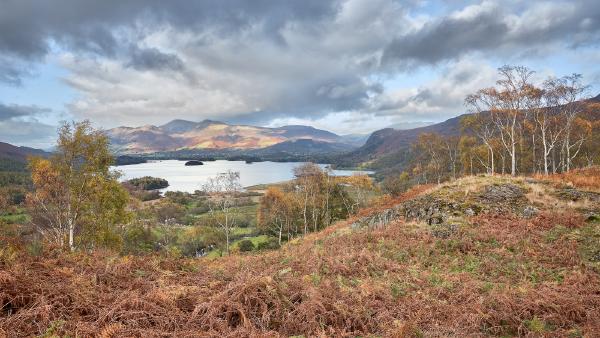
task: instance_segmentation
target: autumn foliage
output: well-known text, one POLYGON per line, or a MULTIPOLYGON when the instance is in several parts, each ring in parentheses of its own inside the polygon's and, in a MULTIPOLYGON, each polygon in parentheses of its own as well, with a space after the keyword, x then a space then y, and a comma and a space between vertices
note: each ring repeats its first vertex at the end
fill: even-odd
MULTIPOLYGON (((40 256, 3 253, 0 257, 0 334, 13 336, 54 335, 117 337, 127 336, 230 337, 268 336, 388 336, 409 337, 432 336, 593 336, 600 331, 600 276, 596 240, 600 234, 600 224, 585 220, 575 209, 555 210, 549 206, 530 219, 512 214, 483 213, 466 219, 449 237, 440 238, 427 224, 395 221, 377 230, 349 228, 352 219, 290 241, 277 251, 254 255, 231 256, 215 260, 170 259, 157 257, 118 257, 99 250, 92 254, 47 250, 40 256)), ((370 209, 371 214, 391 206, 431 192, 432 187, 421 187, 370 209)), ((273 199, 280 195, 273 190, 273 199)))
POLYGON ((580 169, 575 169, 568 172, 555 174, 551 175, 547 177, 540 175, 536 175, 536 179, 537 178, 545 180, 549 180, 557 184, 563 184, 561 185, 569 184, 576 187, 598 191, 600 191, 600 166, 594 166, 580 169))

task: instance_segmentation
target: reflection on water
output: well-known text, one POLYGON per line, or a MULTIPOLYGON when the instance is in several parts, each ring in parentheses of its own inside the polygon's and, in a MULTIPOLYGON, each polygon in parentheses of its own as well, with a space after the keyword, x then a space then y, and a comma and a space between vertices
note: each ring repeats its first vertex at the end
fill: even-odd
MULTIPOLYGON (((221 160, 204 162, 204 165, 198 166, 185 166, 185 161, 171 160, 166 160, 139 164, 119 166, 112 167, 120 172, 124 175, 120 179, 125 180, 138 177, 149 176, 163 178, 169 182, 170 186, 162 191, 178 191, 193 192, 199 189, 208 178, 229 170, 240 172, 240 180, 243 187, 260 184, 276 183, 289 180, 293 178, 293 169, 303 163, 296 162, 289 162, 285 163, 273 162, 257 162, 249 164, 244 161, 229 161, 221 160)), ((350 175, 358 171, 344 170, 334 170, 333 174, 339 176, 350 175)), ((327 165, 320 165, 324 167, 327 165)))

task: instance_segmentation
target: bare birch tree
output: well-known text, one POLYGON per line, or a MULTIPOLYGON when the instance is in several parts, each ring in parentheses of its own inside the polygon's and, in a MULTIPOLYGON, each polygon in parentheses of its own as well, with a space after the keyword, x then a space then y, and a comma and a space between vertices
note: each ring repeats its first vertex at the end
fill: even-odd
POLYGON ((555 107, 560 115, 565 128, 562 134, 561 165, 564 171, 569 171, 572 166, 572 162, 578 154, 585 139, 582 135, 574 135, 573 132, 578 115, 584 110, 585 106, 584 97, 589 87, 582 84, 582 76, 579 74, 573 74, 562 78, 546 80, 546 87, 553 92, 551 99, 551 105, 555 107))
POLYGON ((230 241, 231 233, 237 221, 236 212, 236 200, 242 191, 242 187, 240 183, 240 173, 229 170, 227 172, 221 173, 214 177, 208 179, 206 183, 202 185, 202 191, 208 194, 208 205, 210 214, 225 236, 226 242, 226 253, 230 254, 230 241))

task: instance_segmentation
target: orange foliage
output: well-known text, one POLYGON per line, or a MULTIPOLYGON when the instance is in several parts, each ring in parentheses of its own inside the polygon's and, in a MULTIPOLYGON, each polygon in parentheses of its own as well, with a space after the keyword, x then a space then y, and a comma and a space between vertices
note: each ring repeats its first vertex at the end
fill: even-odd
POLYGON ((596 190, 600 190, 600 165, 586 168, 572 170, 568 172, 546 176, 542 175, 535 175, 535 178, 542 180, 548 180, 557 184, 570 184, 576 187, 585 189, 596 190))
MULTIPOLYGON (((600 331, 600 275, 586 264, 579 252, 578 242, 568 235, 547 238, 548 230, 559 224, 569 229, 583 226, 580 217, 567 213, 542 214, 529 221, 509 214, 482 214, 472 218, 473 226, 461 227, 447 239, 439 238, 425 227, 398 222, 374 231, 349 231, 345 221, 286 245, 280 250, 258 255, 232 256, 217 260, 170 259, 155 257, 115 257, 105 253, 78 254, 50 251, 39 258, 24 255, 11 262, 0 260, 0 335, 30 336, 44 334, 48 327, 54 327, 56 335, 116 337, 129 336, 227 337, 334 336, 338 337, 372 336, 410 337, 417 336, 523 336, 540 334, 536 325, 554 336, 568 336, 576 333, 592 337, 600 331)), ((373 212, 421 194, 430 187, 419 186, 395 200, 383 201, 373 212)))

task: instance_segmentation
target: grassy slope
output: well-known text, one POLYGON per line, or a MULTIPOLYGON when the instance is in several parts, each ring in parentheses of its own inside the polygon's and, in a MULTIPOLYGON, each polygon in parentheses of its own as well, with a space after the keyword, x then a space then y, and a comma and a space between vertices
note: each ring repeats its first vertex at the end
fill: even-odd
MULTIPOLYGON (((159 258, 119 257, 98 253, 94 255, 48 252, 44 258, 23 257, 4 249, 0 255, 0 333, 29 335, 47 332, 83 336, 102 333, 104 337, 177 335, 182 336, 316 335, 339 336, 511 336, 515 335, 594 336, 600 332, 600 225, 591 216, 587 223, 581 213, 599 212, 598 203, 589 200, 567 201, 560 198, 560 186, 541 182, 500 178, 468 178, 439 188, 421 189, 387 205, 392 205, 422 197, 439 196, 456 199, 457 204, 468 203, 486 186, 510 183, 524 188, 528 202, 541 210, 537 216, 527 219, 509 213, 466 216, 457 212, 452 221, 458 226, 443 237, 425 222, 396 220, 379 229, 351 228, 352 220, 337 224, 321 232, 291 242, 276 252, 211 260, 172 260, 159 258)), ((362 214, 380 212, 375 208, 362 214)))

